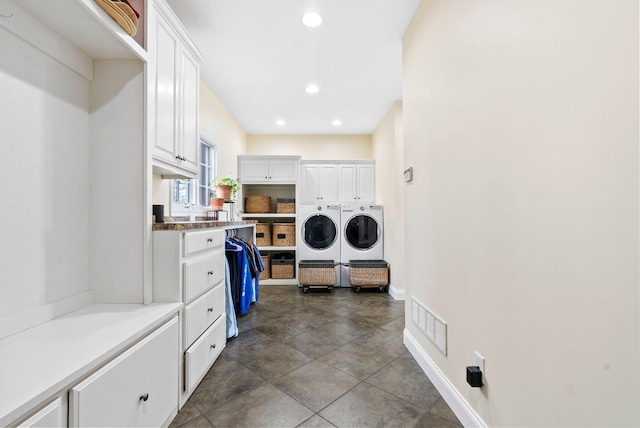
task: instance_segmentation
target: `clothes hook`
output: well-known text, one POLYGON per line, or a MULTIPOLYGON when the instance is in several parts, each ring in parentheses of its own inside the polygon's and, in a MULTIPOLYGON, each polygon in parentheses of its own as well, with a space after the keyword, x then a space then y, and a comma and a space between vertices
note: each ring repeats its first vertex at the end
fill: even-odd
POLYGON ((15 14, 11 13, 8 15, 0 14, 0 17, 8 19, 10 19, 14 17, 14 15, 15 14))

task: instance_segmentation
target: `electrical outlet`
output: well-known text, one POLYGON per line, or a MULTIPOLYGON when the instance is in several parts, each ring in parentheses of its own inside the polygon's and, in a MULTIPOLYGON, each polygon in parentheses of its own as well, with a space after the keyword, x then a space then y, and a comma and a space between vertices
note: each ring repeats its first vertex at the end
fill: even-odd
POLYGON ((477 351, 474 351, 474 361, 476 366, 478 366, 483 375, 483 379, 484 378, 485 372, 485 361, 484 357, 480 355, 477 351))

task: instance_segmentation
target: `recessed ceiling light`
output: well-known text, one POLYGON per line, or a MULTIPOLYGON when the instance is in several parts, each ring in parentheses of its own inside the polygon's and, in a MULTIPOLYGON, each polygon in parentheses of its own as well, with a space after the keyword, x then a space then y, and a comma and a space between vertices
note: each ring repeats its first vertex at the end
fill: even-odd
POLYGON ((279 126, 283 126, 287 123, 283 120, 281 119, 278 120, 274 123, 279 126))
POLYGON ((306 92, 310 94, 314 94, 319 92, 319 88, 316 85, 310 84, 305 89, 306 92))
POLYGON ((340 120, 336 119, 337 120, 333 120, 332 123, 333 126, 338 126, 342 125, 342 122, 340 120))
POLYGON ((323 18, 318 14, 314 12, 307 12, 309 13, 305 13, 302 17, 302 21, 305 26, 312 28, 317 27, 322 24, 323 18))

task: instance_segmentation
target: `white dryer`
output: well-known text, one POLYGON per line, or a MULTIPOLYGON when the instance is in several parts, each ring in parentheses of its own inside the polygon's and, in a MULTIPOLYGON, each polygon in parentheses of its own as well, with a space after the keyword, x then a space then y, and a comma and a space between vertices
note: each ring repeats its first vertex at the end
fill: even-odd
POLYGON ((341 286, 346 287, 350 286, 349 279, 348 264, 350 260, 380 260, 384 258, 383 245, 383 207, 380 205, 341 205, 341 286))
POLYGON ((298 246, 297 251, 298 262, 305 260, 332 260, 337 264, 336 269, 336 285, 340 284, 340 271, 339 264, 341 261, 340 253, 341 249, 341 242, 340 222, 341 216, 340 205, 298 205, 296 217, 297 229, 296 241, 298 246))

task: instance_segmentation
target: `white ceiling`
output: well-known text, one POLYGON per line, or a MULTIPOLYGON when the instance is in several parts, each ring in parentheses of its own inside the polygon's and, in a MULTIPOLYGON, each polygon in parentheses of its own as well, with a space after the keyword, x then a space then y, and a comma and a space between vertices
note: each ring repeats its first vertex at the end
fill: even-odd
POLYGON ((200 76, 231 112, 248 134, 371 134, 395 100, 401 100, 401 40, 420 0, 167 0, 205 56, 200 76), (307 11, 315 11, 323 17, 323 24, 315 28, 304 27, 300 17, 307 11), (315 95, 306 94, 305 87, 310 83, 316 84, 321 90, 315 95), (330 123, 339 118, 343 124, 337 128, 330 123), (286 126, 275 125, 277 119, 286 120, 286 126))

